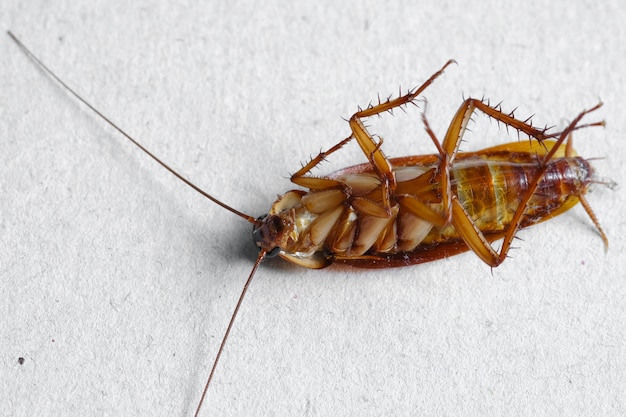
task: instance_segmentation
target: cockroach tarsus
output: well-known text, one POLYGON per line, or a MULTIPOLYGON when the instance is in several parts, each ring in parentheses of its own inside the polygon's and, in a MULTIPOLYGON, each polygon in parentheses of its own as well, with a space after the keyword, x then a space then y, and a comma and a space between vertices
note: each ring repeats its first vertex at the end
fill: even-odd
POLYGON ((334 263, 370 268, 396 267, 432 261, 470 250, 491 267, 499 266, 506 258, 518 230, 561 214, 580 202, 594 224, 607 248, 609 240, 584 196, 593 180, 594 171, 587 160, 574 154, 571 137, 575 130, 593 126, 604 126, 604 121, 582 124, 582 118, 601 107, 602 103, 580 113, 562 131, 554 133, 533 127, 529 119, 522 121, 483 100, 465 99, 454 116, 442 141, 437 138, 423 111, 422 120, 427 134, 437 150, 436 154, 389 158, 382 151, 382 140, 376 141, 364 123, 365 119, 415 103, 422 92, 436 80, 453 61, 449 61, 419 87, 395 98, 360 109, 348 120, 350 135, 326 151, 320 153, 290 177, 293 183, 304 188, 285 192, 272 206, 267 215, 256 218, 232 208, 193 184, 154 155, 70 88, 23 45, 11 32, 7 33, 27 56, 72 95, 154 160, 186 184, 213 202, 253 224, 253 235, 259 254, 242 290, 221 342, 195 412, 199 414, 242 301, 258 267, 265 258, 278 255, 288 261, 307 268, 322 268, 334 263), (459 148, 471 116, 477 111, 529 138, 473 152, 460 152, 459 148), (312 176, 310 172, 324 160, 354 139, 369 162, 343 169, 326 176, 312 176), (502 243, 498 251, 492 244, 500 239, 502 243))

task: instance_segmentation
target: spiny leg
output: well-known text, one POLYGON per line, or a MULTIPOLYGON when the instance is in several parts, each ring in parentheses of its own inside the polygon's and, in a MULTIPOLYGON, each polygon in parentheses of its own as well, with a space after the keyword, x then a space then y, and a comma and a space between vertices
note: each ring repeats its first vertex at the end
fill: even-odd
MULTIPOLYGON (((591 207, 582 193, 576 196, 594 224, 600 234, 604 244, 605 248, 605 252, 607 252, 609 244, 608 239, 595 214, 591 207)), ((566 157, 571 157, 575 156, 573 148, 573 135, 574 134, 570 133, 567 140, 565 154, 566 157)), ((602 125, 604 125, 604 122, 598 122, 602 125)))
POLYGON ((450 124, 443 142, 443 148, 444 152, 454 157, 458 151, 462 139, 467 129, 467 125, 475 110, 479 110, 489 117, 504 124, 508 128, 509 126, 525 134, 541 143, 546 139, 560 135, 558 134, 546 134, 547 128, 541 129, 537 129, 527 122, 530 120, 522 121, 515 118, 512 113, 503 113, 499 108, 499 106, 493 107, 481 100, 469 98, 462 103, 450 124))
MULTIPOLYGON (((559 136, 553 147, 544 155, 534 176, 521 200, 508 228, 505 233, 502 245, 498 253, 489 242, 482 232, 477 227, 456 197, 452 197, 452 213, 454 226, 465 242, 483 261, 494 267, 502 263, 506 257, 516 233, 519 229, 529 201, 535 193, 539 183, 546 171, 549 162, 569 135, 580 126, 576 126, 585 115, 598 109, 603 104, 601 103, 580 113, 559 136)), ((602 122, 588 124, 588 126, 595 126, 602 125, 602 122)), ((523 124, 524 122, 516 121, 523 124)))
MULTIPOLYGON (((537 172, 518 208, 512 220, 512 225, 505 235, 498 260, 498 264, 502 262, 506 256, 515 235, 520 226, 525 210, 530 199, 534 194, 541 179, 545 173, 547 165, 562 144, 576 128, 577 125, 584 116, 596 110, 603 105, 600 103, 590 109, 582 111, 560 135, 558 139, 550 151, 545 155, 537 172)), ((603 125, 603 122, 589 124, 598 126, 603 125)))
MULTIPOLYGON (((422 118, 426 131, 438 150, 439 160, 437 181, 441 195, 442 209, 440 213, 434 212, 430 207, 413 196, 406 197, 402 200, 412 213, 439 226, 449 224, 453 216, 453 198, 451 190, 450 172, 461 142, 467 129, 467 125, 474 111, 478 109, 487 115, 505 124, 525 133, 541 142, 546 138, 545 131, 536 129, 527 123, 516 119, 510 114, 505 114, 498 109, 491 107, 480 100, 469 98, 462 103, 450 124, 442 145, 430 127, 424 111, 422 118)), ((467 222, 462 220, 462 228, 469 233, 473 233, 475 228, 467 215, 458 206, 455 210, 457 216, 463 216, 468 217, 467 222)))
MULTIPOLYGON (((463 137, 467 129, 467 125, 473 113, 477 109, 500 122, 517 130, 524 133, 540 142, 555 135, 546 135, 546 129, 538 130, 525 121, 521 121, 514 118, 512 114, 507 114, 496 108, 490 106, 480 100, 469 98, 462 103, 449 126, 447 133, 442 144, 438 141, 427 120, 424 112, 422 118, 426 131, 438 150, 439 157, 438 176, 439 188, 441 193, 442 211, 438 212, 414 196, 407 196, 400 198, 400 202, 411 212, 417 216, 439 226, 449 224, 454 216, 452 211, 456 211, 456 216, 467 216, 467 221, 461 221, 459 225, 466 233, 473 234, 479 232, 471 223, 468 216, 460 206, 453 209, 453 198, 451 190, 450 171, 463 137)), ((394 191, 392 187, 390 191, 394 191)))
POLYGON ((391 198, 397 185, 391 164, 363 123, 363 119, 377 115, 411 103, 437 78, 442 74, 444 69, 456 61, 449 60, 445 65, 418 88, 406 94, 395 99, 386 101, 359 111, 352 116, 348 121, 354 137, 357 141, 362 150, 378 174, 383 186, 383 205, 388 213, 391 213, 391 198))
MULTIPOLYGON (((552 139, 560 136, 564 132, 546 133, 550 128, 546 128, 539 129, 531 125, 529 118, 524 121, 519 120, 514 117, 513 112, 507 114, 502 111, 499 106, 493 107, 481 100, 472 98, 468 98, 461 104, 450 125, 444 139, 443 146, 444 152, 454 157, 458 151, 462 139, 467 129, 467 125, 475 110, 479 110, 484 114, 493 119, 504 124, 508 128, 509 126, 518 131, 526 134, 529 138, 537 140, 540 144, 547 139, 552 139)), ((572 127, 572 131, 602 124, 603 122, 583 124, 572 127)))
POLYGON ((340 181, 328 178, 312 177, 306 175, 315 167, 325 160, 328 156, 337 151, 353 139, 352 134, 338 143, 328 150, 320 152, 316 157, 291 176, 291 181, 296 184, 311 189, 323 189, 336 187, 339 188, 343 188, 344 184, 340 181))
MULTIPOLYGON (((546 139, 545 129, 539 130, 524 121, 516 120, 512 114, 505 114, 497 108, 492 107, 479 100, 469 98, 464 101, 457 111, 450 124, 442 145, 440 144, 429 124, 424 111, 422 118, 426 131, 437 148, 439 155, 438 175, 442 202, 442 212, 438 214, 439 218, 434 224, 438 225, 451 223, 453 216, 453 198, 451 188, 450 171, 463 137, 467 129, 467 124, 476 108, 489 116, 505 124, 525 133, 531 137, 535 138, 540 142, 546 139)), ((428 216, 432 219, 432 209, 427 206, 421 208, 413 213, 421 217, 428 216)), ((473 234, 474 226, 470 227, 469 223, 463 222, 462 228, 473 234)), ((468 217, 460 207, 456 207, 456 215, 468 217)))
POLYGON ((387 213, 391 213, 391 197, 396 186, 396 180, 389 161, 380 148, 380 143, 375 141, 364 125, 362 119, 383 113, 413 102, 432 82, 442 74, 446 67, 456 61, 450 60, 438 71, 419 87, 398 98, 379 103, 357 112, 349 120, 349 124, 352 131, 351 135, 327 151, 320 153, 291 177, 291 181, 298 185, 313 189, 321 189, 331 187, 346 188, 345 184, 337 180, 326 178, 319 178, 306 176, 310 171, 332 153, 338 150, 351 140, 356 139, 360 147, 372 165, 374 170, 381 180, 383 189, 383 205, 387 213))
POLYGON ((368 106, 368 108, 359 111, 352 117, 363 118, 369 117, 383 113, 387 111, 391 111, 395 108, 405 105, 412 102, 441 75, 448 66, 457 62, 453 60, 449 60, 444 65, 419 87, 410 91, 406 94, 393 99, 387 100, 384 102, 380 102, 376 105, 372 106, 368 106))
POLYGON ((599 232, 604 244, 605 252, 607 252, 609 246, 608 239, 596 216, 591 207, 584 196, 581 194, 577 196, 577 197, 583 207, 599 232))

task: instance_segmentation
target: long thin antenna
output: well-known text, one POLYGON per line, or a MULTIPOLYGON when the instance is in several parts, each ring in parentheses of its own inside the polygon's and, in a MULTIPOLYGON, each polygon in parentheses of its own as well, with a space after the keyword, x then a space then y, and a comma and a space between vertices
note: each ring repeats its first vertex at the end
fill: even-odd
POLYGON ((266 251, 262 248, 256 260, 252 270, 243 288, 226 330, 215 358, 211 370, 195 412, 194 417, 198 417, 206 395, 219 361, 234 322, 249 286, 256 271, 266 255, 266 251))
POLYGON ((33 62, 78 100, 85 105, 109 125, 167 170, 187 185, 216 204, 244 219, 251 223, 255 223, 255 218, 239 211, 227 205, 198 187, 185 178, 180 174, 157 157, 134 139, 126 132, 79 95, 62 80, 51 70, 36 56, 11 32, 7 30, 7 33, 29 59, 33 62))
MULTIPOLYGON (((256 219, 229 206, 215 198, 192 183, 166 164, 145 148, 127 133, 79 95, 63 81, 39 59, 14 35, 9 30, 7 33, 26 55, 31 60, 49 76, 53 79, 78 100, 85 105, 103 120, 141 150, 179 179, 193 189, 218 205, 254 224, 256 219)), ((266 251, 261 249, 253 267, 245 283, 220 345, 211 370, 195 412, 195 416, 198 416, 217 367, 218 363, 235 320, 248 288, 254 276, 256 271, 266 255, 266 251)))

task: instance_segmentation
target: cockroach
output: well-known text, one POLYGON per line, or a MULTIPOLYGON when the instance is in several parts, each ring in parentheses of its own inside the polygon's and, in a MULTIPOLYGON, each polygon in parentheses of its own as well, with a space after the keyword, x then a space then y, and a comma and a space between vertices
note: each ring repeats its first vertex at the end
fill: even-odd
POLYGON ((426 132, 437 150, 436 154, 388 158, 382 151, 382 140, 377 141, 364 124, 365 119, 416 103, 422 92, 436 80, 453 61, 449 61, 420 86, 394 99, 383 100, 358 111, 348 119, 351 134, 328 150, 320 153, 291 176, 291 182, 305 189, 291 190, 279 197, 266 215, 256 218, 236 210, 199 188, 154 155, 74 91, 49 69, 12 34, 7 33, 30 59, 78 100, 159 164, 196 191, 218 205, 252 223, 254 240, 259 253, 242 290, 223 337, 195 413, 199 414, 233 324, 253 276, 264 258, 277 256, 305 268, 323 268, 335 263, 367 268, 399 267, 437 260, 470 250, 491 267, 497 267, 505 260, 518 230, 554 217, 581 203, 608 249, 608 239, 584 196, 594 178, 594 171, 587 159, 577 156, 573 149, 571 136, 575 130, 595 126, 605 126, 603 121, 581 124, 585 116, 601 107, 602 103, 580 113, 561 132, 549 133, 549 128, 537 129, 527 120, 522 121, 483 100, 469 98, 464 100, 454 116, 442 141, 437 138, 423 111, 422 119, 426 132), (530 139, 496 146, 474 152, 460 152, 459 148, 471 116, 477 111, 530 139), (325 176, 313 176, 310 172, 329 156, 354 139, 367 159, 367 163, 346 168, 325 176), (497 251, 492 244, 500 239, 502 244, 497 251))

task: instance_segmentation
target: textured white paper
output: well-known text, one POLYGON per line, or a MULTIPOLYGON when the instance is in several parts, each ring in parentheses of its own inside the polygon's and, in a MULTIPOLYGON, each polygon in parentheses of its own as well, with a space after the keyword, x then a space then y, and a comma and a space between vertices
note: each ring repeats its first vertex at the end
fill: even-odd
MULTIPOLYGON (((268 210, 276 195, 292 187, 287 178, 312 156, 350 134, 344 119, 369 102, 420 84, 450 58, 458 60, 426 93, 429 119, 440 138, 464 96, 486 96, 524 118, 534 113, 535 124, 562 127, 582 110, 603 100, 606 105, 587 120, 606 119, 607 127, 576 132, 575 145, 582 156, 602 158, 593 162, 602 178, 624 182, 625 12, 617 3, 535 2, 506 6, 498 2, 343 3, 235 2, 175 5, 158 2, 24 2, 5 0, 0 8, 0 29, 11 30, 91 103, 197 185, 254 217, 268 210)), ((0 414, 12 416, 84 415, 192 415, 225 328, 256 254, 250 238, 251 225, 207 201, 166 172, 43 75, 6 36, 0 36, 0 110, 0 414)), ((240 416, 290 416, 623 415, 626 408, 626 325, 623 194, 598 185, 588 197, 612 244, 607 254, 589 218, 580 207, 552 221, 522 232, 510 259, 493 271, 471 253, 415 267, 374 271, 339 268, 311 272, 276 260, 262 265, 244 301, 201 415, 240 416)), ((392 156, 434 152, 419 119, 424 106, 370 121, 374 132, 384 135, 384 150, 392 156)), ((515 139, 477 116, 477 128, 464 147, 473 150, 515 139)), ((365 160, 354 145, 322 164, 321 173, 365 160)))

